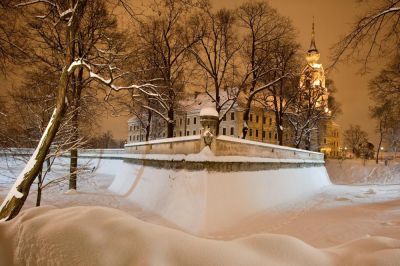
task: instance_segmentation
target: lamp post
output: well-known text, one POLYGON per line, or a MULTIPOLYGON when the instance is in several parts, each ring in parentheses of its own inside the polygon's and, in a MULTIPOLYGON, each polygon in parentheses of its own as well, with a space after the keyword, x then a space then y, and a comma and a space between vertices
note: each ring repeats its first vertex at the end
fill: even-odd
POLYGON ((384 147, 382 147, 384 146, 380 147, 381 153, 381 160, 383 160, 383 155, 384 147))

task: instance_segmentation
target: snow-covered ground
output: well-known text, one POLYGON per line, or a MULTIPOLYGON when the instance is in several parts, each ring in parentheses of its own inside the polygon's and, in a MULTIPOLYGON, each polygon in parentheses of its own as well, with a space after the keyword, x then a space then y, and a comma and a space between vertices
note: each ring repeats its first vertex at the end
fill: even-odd
MULTIPOLYGON (((391 238, 400 239, 400 162, 390 162, 388 166, 382 164, 378 165, 371 161, 364 166, 362 161, 354 160, 338 161, 330 159, 327 163, 327 169, 333 183, 311 195, 272 207, 245 219, 238 221, 229 228, 195 238, 187 234, 171 231, 165 227, 181 229, 162 218, 136 206, 126 197, 117 195, 106 189, 111 185, 116 173, 122 169, 122 162, 117 160, 86 161, 87 174, 79 180, 77 194, 67 194, 67 181, 50 187, 43 192, 42 205, 52 205, 60 208, 76 206, 102 206, 122 210, 128 215, 121 218, 125 227, 135 230, 135 226, 144 230, 154 230, 159 233, 152 235, 148 232, 127 233, 127 235, 138 238, 138 245, 158 245, 159 250, 152 246, 146 254, 152 254, 156 259, 165 258, 165 265, 188 264, 191 257, 181 254, 186 252, 199 257, 198 264, 230 264, 235 258, 240 259, 248 258, 254 265, 261 261, 273 263, 278 261, 284 263, 297 262, 304 265, 343 265, 344 262, 355 265, 367 265, 366 261, 361 262, 357 259, 370 259, 375 264, 380 257, 379 265, 393 265, 400 260, 400 242, 391 238), (192 251, 196 248, 203 249, 205 253, 211 252, 213 247, 221 251, 221 258, 212 252, 207 261, 201 254, 192 251), (173 244, 171 248, 167 248, 164 240, 158 242, 157 237, 170 238, 173 244), (222 258, 230 252, 244 252, 228 258, 222 258), (292 236, 305 242, 305 244, 287 236, 276 236, 271 234, 280 234, 292 236), (157 227, 139 222, 137 219, 163 226, 157 227), (357 239, 363 239, 342 246, 326 249, 357 239), (276 245, 277 253, 270 251, 272 240, 276 245), (158 258, 153 252, 164 253, 158 258), (162 256, 176 256, 174 260, 162 256), (332 254, 337 254, 340 258, 334 259, 332 254), (369 236, 381 236, 389 238, 378 238, 369 236), (342 261, 348 254, 349 260, 342 261), (210 240, 227 240, 222 242, 210 240), (304 258, 300 257, 303 250, 304 258)), ((7 168, 3 159, 0 168, 0 200, 5 197, 13 181, 9 176, 15 176, 22 167, 23 163, 12 163, 7 168)), ((28 211, 26 221, 38 227, 38 224, 29 220, 35 215, 46 224, 46 217, 52 217, 56 220, 69 215, 74 215, 69 208, 62 212, 45 208, 28 211)), ((49 175, 50 179, 67 174, 66 159, 57 164, 49 175)), ((76 209, 77 217, 71 218, 71 222, 92 222, 85 219, 91 209, 76 209)), ((120 215, 117 211, 96 208, 92 211, 97 214, 100 219, 108 213, 112 215, 120 215)), ((35 184, 24 209, 32 208, 36 200, 35 184)), ((142 264, 159 265, 144 255, 140 255, 142 264)), ((112 236, 108 233, 99 238, 109 241, 112 236)), ((136 240, 119 240, 132 246, 136 240)), ((97 225, 99 230, 103 230, 106 225, 105 221, 97 225)), ((88 232, 79 232, 80 237, 87 236, 88 232)), ((64 224, 67 231, 71 225, 64 224)), ((7 230, 13 230, 11 225, 7 230)), ((8 231, 3 231, 5 237, 8 231)))

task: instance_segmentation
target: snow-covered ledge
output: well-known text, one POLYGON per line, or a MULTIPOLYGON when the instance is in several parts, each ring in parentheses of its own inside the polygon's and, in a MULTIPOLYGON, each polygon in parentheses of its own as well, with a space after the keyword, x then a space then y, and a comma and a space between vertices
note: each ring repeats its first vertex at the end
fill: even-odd
MULTIPOLYGON (((150 165, 157 166, 157 160, 160 167, 175 167, 172 165, 167 165, 169 161, 179 168, 198 169, 198 166, 193 166, 193 163, 202 163, 201 169, 211 167, 215 171, 215 167, 210 164, 223 162, 230 163, 266 163, 271 164, 275 163, 284 164, 302 164, 298 166, 308 166, 304 164, 324 164, 324 155, 321 153, 281 146, 225 136, 219 136, 213 140, 210 146, 207 146, 204 140, 204 136, 197 135, 192 136, 172 138, 129 144, 125 145, 126 154, 124 158, 134 162, 142 163, 147 161, 150 165), (204 162, 208 162, 207 166, 204 162)), ((239 169, 246 169, 246 165, 242 165, 239 169)), ((239 167, 234 167, 237 171, 239 167)))

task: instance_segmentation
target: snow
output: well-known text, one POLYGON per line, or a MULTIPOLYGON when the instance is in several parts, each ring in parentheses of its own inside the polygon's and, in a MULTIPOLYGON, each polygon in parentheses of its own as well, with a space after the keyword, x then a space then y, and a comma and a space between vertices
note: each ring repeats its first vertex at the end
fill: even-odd
POLYGON ((131 147, 144 145, 151 144, 159 144, 164 143, 177 142, 194 140, 198 140, 200 139, 200 135, 194 135, 190 136, 187 136, 170 138, 160 139, 148 141, 131 143, 123 145, 126 147, 131 147))
POLYGON ((301 149, 297 149, 295 148, 277 145, 267 143, 263 143, 256 141, 249 140, 238 138, 228 136, 220 135, 216 138, 220 140, 225 140, 227 141, 241 143, 246 144, 272 148, 277 149, 294 151, 305 152, 314 154, 318 154, 323 155, 322 153, 310 151, 306 151, 301 149))
MULTIPOLYGON (((49 187, 43 191, 43 205, 51 204, 56 207, 31 208, 35 205, 36 189, 34 185, 21 214, 11 221, 0 224, 0 265, 70 265, 118 265, 122 264, 179 265, 266 265, 396 265, 399 260, 400 218, 400 178, 398 170, 399 162, 391 161, 388 167, 368 160, 364 167, 362 160, 327 160, 327 170, 333 182, 341 185, 327 185, 304 194, 299 192, 311 185, 300 181, 294 184, 284 181, 280 183, 298 195, 281 202, 276 200, 286 198, 274 182, 270 192, 262 196, 262 189, 271 183, 260 184, 261 177, 269 177, 271 173, 244 172, 245 179, 241 182, 238 173, 220 175, 214 172, 209 184, 204 183, 205 170, 199 174, 189 171, 172 172, 168 170, 154 169, 149 170, 114 159, 92 160, 89 164, 96 168, 92 176, 78 178, 78 193, 70 195, 64 194, 68 187, 67 181, 60 185, 49 187), (233 204, 220 213, 207 212, 217 222, 225 223, 223 214, 236 215, 245 205, 232 191, 241 191, 250 187, 246 201, 265 197, 262 202, 276 201, 252 215, 244 215, 238 220, 227 218, 226 227, 212 230, 193 232, 169 221, 168 217, 175 217, 184 225, 192 222, 191 226, 200 228, 204 220, 199 219, 190 221, 190 216, 204 214, 201 207, 208 205, 197 193, 203 191, 216 197, 209 203, 222 205, 231 199, 233 204), (148 206, 138 204, 135 199, 142 198, 148 206), (106 189, 112 188, 125 194, 116 194, 106 189), (161 195, 165 200, 154 200, 155 195, 161 195), (154 212, 151 208, 163 211, 163 216, 154 212)), ((11 173, 4 170, 4 157, 0 157, 0 198, 5 197, 14 181, 6 177, 23 170, 22 162, 8 163, 11 173)), ((63 164, 55 165, 48 178, 68 174, 68 160, 61 158, 63 164)), ((294 179, 298 178, 293 171, 284 175, 294 179)), ((202 154, 206 159, 212 155, 205 149, 202 154)))
POLYGON ((204 116, 219 117, 219 115, 215 108, 213 107, 205 107, 201 109, 200 112, 199 116, 202 117, 204 116))
MULTIPOLYGON (((324 163, 323 157, 321 160, 303 159, 268 158, 260 157, 238 156, 217 156, 213 154, 209 147, 205 147, 200 153, 196 154, 149 154, 145 153, 141 154, 108 154, 88 153, 83 154, 86 157, 91 157, 95 158, 101 156, 109 158, 124 159, 144 159, 148 160, 171 161, 203 162, 253 162, 258 163, 262 162, 269 163, 324 163)), ((142 144, 138 143, 134 143, 125 145, 126 146, 133 146, 142 145, 146 142, 142 142, 142 144)), ((145 143, 148 144, 154 144, 153 140, 145 143)), ((164 143, 160 140, 157 140, 158 143, 164 143)), ((190 136, 193 137, 199 138, 199 136, 190 136)))
POLYGON ((2 237, 0 241, 0 264, 7 265, 151 265, 311 265, 396 265, 400 259, 399 255, 400 241, 385 237, 376 237, 366 236, 342 245, 336 246, 326 249, 318 249, 300 240, 286 235, 266 234, 260 234, 228 241, 222 241, 200 238, 172 229, 143 222, 119 210, 101 207, 85 207, 81 206, 62 209, 50 207, 33 208, 25 212, 12 221, 0 225, 0 233, 2 237), (9 251, 16 249, 15 253, 9 251))

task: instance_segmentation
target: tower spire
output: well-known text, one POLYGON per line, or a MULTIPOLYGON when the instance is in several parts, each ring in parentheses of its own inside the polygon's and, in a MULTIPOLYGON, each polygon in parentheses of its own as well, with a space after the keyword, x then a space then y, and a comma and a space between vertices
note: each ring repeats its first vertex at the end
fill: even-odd
POLYGON ((309 53, 312 52, 318 52, 317 47, 316 49, 315 38, 315 28, 314 17, 313 15, 312 29, 311 40, 310 47, 308 51, 309 53))

